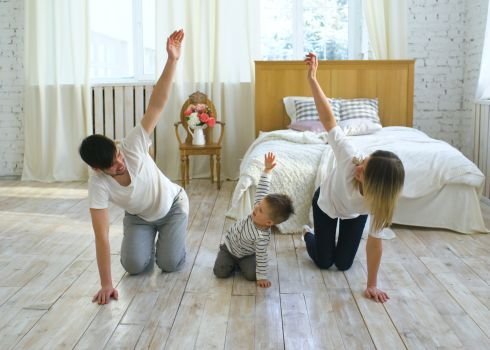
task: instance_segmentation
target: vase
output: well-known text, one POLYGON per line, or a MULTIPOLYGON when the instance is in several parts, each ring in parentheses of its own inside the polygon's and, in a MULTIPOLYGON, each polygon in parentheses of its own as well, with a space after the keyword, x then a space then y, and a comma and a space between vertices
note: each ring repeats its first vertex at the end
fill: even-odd
POLYGON ((187 128, 192 136, 192 144, 198 146, 204 146, 205 144, 205 138, 203 130, 206 128, 206 125, 196 126, 192 128, 190 127, 187 128))

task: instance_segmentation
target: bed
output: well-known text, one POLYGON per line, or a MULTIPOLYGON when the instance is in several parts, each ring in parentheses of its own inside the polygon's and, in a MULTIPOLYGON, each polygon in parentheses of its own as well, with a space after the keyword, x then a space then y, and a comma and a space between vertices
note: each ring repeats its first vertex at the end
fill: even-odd
MULTIPOLYGON (((319 67, 317 77, 327 96, 343 101, 366 99, 375 100, 380 124, 379 129, 349 136, 358 149, 366 155, 377 149, 385 149, 397 153, 402 160, 406 170, 406 181, 393 220, 395 224, 447 229, 462 233, 488 232, 483 220, 480 205, 480 197, 485 178, 480 170, 457 150, 443 141, 432 139, 422 132, 412 128, 414 77, 414 60, 382 60, 378 61, 321 61, 319 67)), ((263 164, 263 156, 268 150, 276 153, 278 162, 273 175, 271 191, 285 193, 293 198, 296 214, 277 227, 283 233, 298 233, 304 224, 311 224, 311 199, 315 190, 335 165, 333 153, 326 142, 326 133, 319 130, 296 131, 287 128, 291 123, 290 111, 285 109, 284 98, 294 96, 311 96, 306 79, 306 67, 302 61, 255 61, 255 122, 257 138, 246 152, 240 167, 240 178, 234 191, 228 216, 237 219, 251 213, 255 189, 263 164)))

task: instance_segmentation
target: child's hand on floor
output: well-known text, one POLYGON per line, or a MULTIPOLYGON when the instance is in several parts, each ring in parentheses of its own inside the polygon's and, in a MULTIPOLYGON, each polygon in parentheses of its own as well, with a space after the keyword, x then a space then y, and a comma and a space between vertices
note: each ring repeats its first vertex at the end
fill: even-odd
POLYGON ((269 288, 271 286, 271 282, 269 280, 265 279, 260 279, 262 280, 257 280, 256 282, 257 286, 261 287, 262 288, 269 288))

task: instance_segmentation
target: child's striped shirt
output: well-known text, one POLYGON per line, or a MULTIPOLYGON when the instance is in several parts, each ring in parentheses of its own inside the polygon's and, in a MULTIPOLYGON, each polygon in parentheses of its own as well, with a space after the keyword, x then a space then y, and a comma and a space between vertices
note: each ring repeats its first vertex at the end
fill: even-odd
MULTIPOLYGON (((269 228, 265 230, 257 228, 253 222, 251 213, 245 218, 240 220, 233 224, 227 232, 225 238, 225 244, 232 255, 238 258, 256 254, 256 280, 267 279, 268 261, 268 256, 267 251, 270 239, 271 229, 269 228)), ((256 191, 254 202, 255 205, 262 200, 269 192, 270 186, 270 174, 262 173, 256 191)))

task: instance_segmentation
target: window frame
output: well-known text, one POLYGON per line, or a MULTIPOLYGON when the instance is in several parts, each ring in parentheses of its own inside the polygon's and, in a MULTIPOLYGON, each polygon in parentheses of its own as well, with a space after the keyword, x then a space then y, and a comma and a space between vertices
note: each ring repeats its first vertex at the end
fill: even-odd
MULTIPOLYGON (((348 42, 347 46, 348 54, 347 59, 352 60, 358 60, 367 59, 369 55, 369 50, 367 34, 367 28, 363 16, 363 11, 362 0, 347 0, 348 12, 348 42)), ((290 0, 292 3, 293 14, 292 21, 293 37, 291 42, 293 46, 292 56, 297 58, 302 57, 305 51, 304 46, 303 13, 303 0, 290 0)), ((262 60, 269 60, 261 52, 260 56, 262 60)))
MULTIPOLYGON (((132 17, 133 29, 132 27, 133 43, 132 57, 133 59, 133 77, 113 77, 95 78, 90 75, 90 83, 94 85, 110 83, 114 83, 118 84, 123 83, 147 83, 153 81, 155 78, 155 73, 149 74, 144 74, 144 61, 143 18, 143 0, 132 0, 132 17)), ((90 43, 90 49, 92 49, 92 43, 90 43)))

